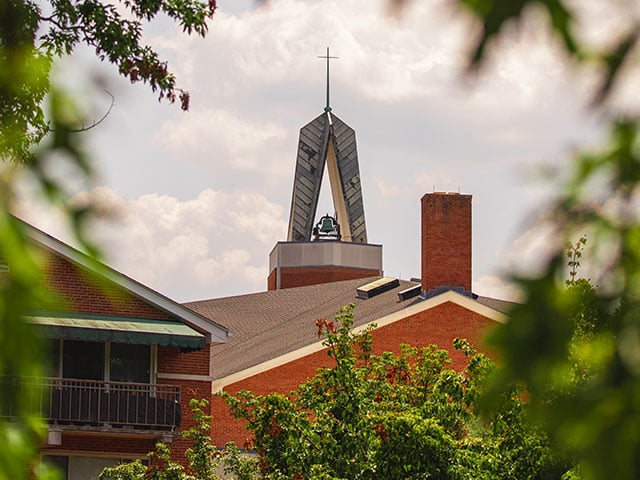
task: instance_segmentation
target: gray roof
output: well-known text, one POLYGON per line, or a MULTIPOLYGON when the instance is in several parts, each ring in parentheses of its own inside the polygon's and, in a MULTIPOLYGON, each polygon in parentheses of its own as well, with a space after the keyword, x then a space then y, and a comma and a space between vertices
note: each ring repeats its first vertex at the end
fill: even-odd
MULTIPOLYGON (((352 303, 356 304, 354 326, 369 323, 423 301, 419 296, 402 301, 398 297, 398 292, 418 284, 400 280, 399 286, 366 300, 357 298, 355 289, 382 277, 366 278, 215 299, 191 302, 184 305, 203 315, 224 324, 232 332, 226 343, 212 349, 212 366, 214 378, 220 379, 285 354, 313 344, 319 341, 315 319, 333 319, 341 307, 352 303)), ((511 303, 485 297, 478 297, 477 302, 504 314, 511 303)))
POLYGON ((475 300, 480 303, 486 306, 504 314, 508 314, 512 307, 516 305, 515 302, 488 297, 478 296, 475 300))
POLYGON ((341 307, 352 303, 356 304, 354 322, 355 326, 364 324, 400 310, 416 302, 415 298, 399 302, 397 292, 416 284, 402 280, 398 287, 366 300, 355 297, 357 288, 381 277, 366 278, 250 294, 224 298, 191 302, 184 305, 203 315, 224 324, 231 333, 226 344, 212 348, 212 365, 214 378, 221 378, 306 346, 318 341, 315 319, 333 319, 341 307))

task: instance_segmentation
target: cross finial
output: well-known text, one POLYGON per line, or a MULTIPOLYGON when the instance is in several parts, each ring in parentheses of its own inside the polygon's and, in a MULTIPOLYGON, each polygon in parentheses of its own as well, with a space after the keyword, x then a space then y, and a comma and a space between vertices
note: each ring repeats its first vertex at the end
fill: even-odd
POLYGON ((326 59, 327 82, 326 89, 326 103, 325 112, 331 111, 330 104, 330 91, 329 68, 329 63, 330 59, 336 59, 340 57, 330 56, 329 47, 327 47, 326 56, 318 56, 318 58, 322 58, 326 59))

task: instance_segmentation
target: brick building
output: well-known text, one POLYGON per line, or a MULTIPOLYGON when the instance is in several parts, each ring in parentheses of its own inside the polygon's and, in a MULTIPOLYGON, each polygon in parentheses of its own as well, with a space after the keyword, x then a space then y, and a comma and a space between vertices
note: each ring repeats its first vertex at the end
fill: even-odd
MULTIPOLYGON (((212 438, 219 447, 231 440, 243 446, 248 436, 243 424, 232 419, 224 402, 215 393, 222 391, 289 392, 331 361, 317 334, 316 319, 331 319, 344 305, 355 304, 354 328, 363 328, 375 323, 373 352, 398 351, 400 344, 451 346, 455 337, 465 338, 477 346, 485 330, 497 322, 504 322, 511 303, 472 293, 472 199, 470 195, 431 192, 421 199, 421 280, 385 278, 382 266, 382 245, 368 244, 354 131, 332 113, 327 101, 325 112, 301 129, 287 242, 278 242, 270 254, 267 292, 179 304, 121 274, 96 263, 65 244, 26 225, 31 238, 49 260, 48 283, 64 300, 64 308, 35 310, 30 319, 51 342, 51 376, 43 379, 43 410, 50 424, 49 438, 41 453, 62 467, 70 480, 96 478, 96 472, 120 459, 143 458, 157 441, 173 442, 173 451, 184 452, 185 445, 177 434, 191 424, 187 404, 191 398, 211 398, 212 438), (327 165, 336 211, 335 217, 326 215, 313 227, 323 171, 327 165)), ((454 362, 462 362, 461 354, 453 352, 454 362)))
MULTIPOLYGON (((374 352, 399 351, 399 344, 422 345, 436 344, 443 348, 450 348, 455 337, 465 338, 478 347, 484 331, 496 322, 503 322, 512 303, 476 295, 471 292, 472 239, 471 234, 471 195, 431 193, 421 199, 422 219, 422 279, 415 281, 400 280, 380 275, 334 281, 322 271, 322 264, 309 268, 308 261, 314 255, 298 255, 298 265, 290 265, 288 275, 306 276, 303 286, 276 289, 254 294, 187 303, 186 306, 207 317, 217 319, 234 333, 227 342, 211 350, 212 363, 216 365, 213 382, 213 392, 249 390, 261 394, 277 391, 286 394, 314 374, 317 368, 331 365, 332 361, 317 334, 315 319, 332 319, 342 306, 355 303, 354 328, 363 328, 373 323, 378 325, 373 334, 374 352)), ((243 423, 232 419, 224 402, 218 396, 212 395, 212 438, 220 446, 231 440, 242 446, 250 439, 243 423)), ((454 364, 462 365, 462 354, 453 351, 454 364)), ((333 269, 332 256, 324 256, 330 260, 327 269, 333 269)), ((321 242, 323 249, 336 241, 321 242)))
MULTIPOLYGON (((210 349, 227 341, 227 329, 133 280, 92 260, 69 246, 24 223, 24 229, 45 265, 44 282, 57 297, 57 301, 35 306, 27 318, 47 340, 49 376, 36 380, 41 388, 35 399, 49 425, 47 440, 41 447, 42 456, 61 468, 68 480, 94 479, 102 469, 124 459, 145 458, 157 441, 172 443, 172 449, 184 459, 185 444, 179 433, 192 424, 188 404, 191 398, 206 398, 211 391, 213 370, 210 349)), ((0 388, 19 388, 30 380, 1 377, 0 388)), ((2 415, 11 416, 12 405, 3 405, 2 415)))

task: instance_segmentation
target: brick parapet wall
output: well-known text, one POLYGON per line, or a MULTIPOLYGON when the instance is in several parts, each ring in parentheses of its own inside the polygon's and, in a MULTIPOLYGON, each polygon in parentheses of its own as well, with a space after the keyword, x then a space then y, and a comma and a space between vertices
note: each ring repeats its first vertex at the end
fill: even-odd
MULTIPOLYGON (((358 268, 354 267, 328 266, 302 266, 298 267, 280 267, 280 289, 322 284, 340 281, 371 277, 380 275, 381 272, 375 269, 358 268)), ((277 290, 277 274, 278 270, 274 269, 270 274, 267 281, 268 290, 277 290)))
POLYGON ((161 346, 158 347, 158 373, 200 375, 209 375, 210 349, 210 345, 206 345, 202 350, 187 352, 181 352, 179 347, 161 346))
MULTIPOLYGON (((374 335, 373 350, 377 355, 385 351, 399 352, 399 345, 403 343, 415 346, 425 346, 433 344, 450 351, 454 368, 461 369, 466 365, 463 353, 451 349, 454 338, 466 338, 472 345, 479 346, 484 332, 495 322, 453 303, 449 302, 430 309, 416 314, 375 330, 374 335)), ((249 390, 256 394, 266 394, 272 392, 289 393, 301 383, 315 374, 317 368, 334 366, 334 362, 327 354, 325 349, 227 386, 223 389, 229 393, 234 394, 242 390, 249 390)), ((212 399, 212 438, 215 445, 222 446, 229 441, 234 441, 240 448, 251 439, 251 433, 245 429, 245 423, 232 418, 226 405, 220 397, 214 395, 212 399)))

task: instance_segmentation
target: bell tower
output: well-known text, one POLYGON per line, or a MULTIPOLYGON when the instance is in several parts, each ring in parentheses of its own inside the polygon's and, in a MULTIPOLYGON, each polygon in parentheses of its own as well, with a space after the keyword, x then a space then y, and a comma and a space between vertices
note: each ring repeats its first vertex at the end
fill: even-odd
POLYGON ((329 84, 329 60, 339 57, 331 57, 327 46, 327 55, 318 57, 327 59, 327 83, 326 104, 324 112, 300 130, 288 232, 288 241, 310 241, 316 214, 318 201, 325 165, 328 171, 334 207, 337 214, 336 220, 342 229, 342 240, 347 242, 366 243, 367 237, 357 152, 355 131, 335 115, 330 107, 329 84))
POLYGON ((326 105, 323 112, 300 130, 287 238, 287 242, 278 242, 270 254, 270 271, 267 285, 270 290, 382 275, 382 246, 368 244, 357 151, 355 131, 333 113, 330 104, 329 61, 339 57, 331 57, 327 46, 326 55, 318 57, 326 60, 326 105), (317 208, 325 165, 328 173, 336 218, 325 215, 316 225, 317 208), (338 234, 325 235, 331 231, 338 234))

